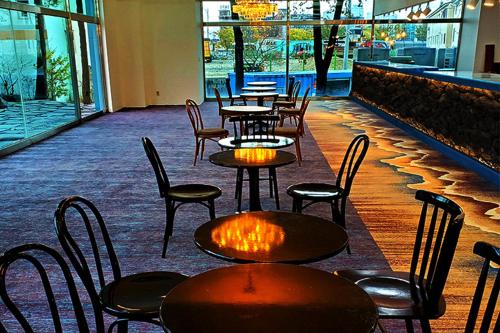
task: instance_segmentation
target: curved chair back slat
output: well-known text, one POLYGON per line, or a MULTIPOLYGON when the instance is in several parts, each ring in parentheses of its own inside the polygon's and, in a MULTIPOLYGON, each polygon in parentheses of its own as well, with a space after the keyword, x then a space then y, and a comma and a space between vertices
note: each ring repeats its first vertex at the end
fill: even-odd
MULTIPOLYGON (((216 88, 214 88, 214 94, 216 98, 217 104, 218 102, 218 107, 219 115, 221 115, 222 111, 223 106, 224 107, 220 93, 218 89, 216 88)), ((232 95, 230 95, 230 98, 232 98, 232 95)))
POLYGON ((202 119, 200 110, 196 102, 190 99, 186 99, 186 111, 190 120, 193 130, 195 135, 197 135, 198 131, 204 128, 203 120, 202 119))
MULTIPOLYGON (((51 248, 41 244, 26 244, 6 251, 0 258, 0 295, 7 309, 11 312, 25 332, 29 333, 34 331, 28 320, 10 297, 6 287, 6 278, 10 266, 17 261, 24 260, 29 262, 36 270, 41 280, 49 307, 55 333, 63 333, 63 327, 59 313, 58 307, 49 276, 45 267, 39 259, 39 255, 42 254, 51 258, 57 263, 64 277, 64 281, 68 290, 79 332, 90 332, 78 292, 69 267, 59 253, 51 248)), ((101 310, 96 315, 96 332, 104 332, 104 324, 101 310)), ((0 332, 6 332, 5 327, 0 324, 0 332)))
MULTIPOLYGON (((480 241, 475 243, 473 252, 484 259, 483 265, 481 271, 473 298, 465 330, 464 333, 473 333, 475 330, 477 320, 484 293, 486 288, 486 284, 491 265, 493 263, 500 267, 500 248, 485 242, 480 241)), ((500 332, 500 316, 499 311, 495 312, 495 308, 498 303, 498 297, 500 286, 500 269, 496 269, 496 276, 488 298, 488 300, 479 329, 479 333, 485 333, 489 332, 493 318, 496 312, 496 322, 494 326, 493 332, 500 332)))
POLYGON ((369 139, 367 135, 362 134, 355 137, 348 147, 342 163, 340 168, 338 174, 336 182, 337 187, 343 189, 343 198, 349 196, 352 185, 357 172, 363 160, 366 155, 369 145, 369 139))
POLYGON ((63 249, 70 260, 75 270, 84 284, 91 298, 94 309, 96 313, 101 311, 100 303, 98 293, 94 281, 97 280, 100 286, 99 291, 107 284, 102 262, 102 258, 107 258, 111 266, 114 281, 121 278, 121 272, 118 260, 112 244, 112 242, 101 214, 92 202, 80 196, 73 196, 63 199, 60 203, 55 213, 55 222, 56 232, 60 243, 63 249), (72 235, 68 228, 68 223, 67 214, 70 209, 76 211, 84 225, 91 247, 92 255, 97 273, 97 277, 93 276, 87 259, 78 243, 72 235), (96 232, 100 233, 105 246, 105 254, 101 253, 99 245, 96 236, 96 232), (95 232, 91 222, 88 211, 97 225, 95 232))
POLYGON ((148 158, 154 170, 157 181, 158 186, 160 195, 160 197, 164 198, 168 192, 170 188, 170 183, 168 177, 158 153, 154 145, 151 140, 147 137, 143 137, 141 140, 145 151, 148 158))
POLYGON ((291 96, 291 101, 294 103, 296 103, 298 99, 299 94, 301 89, 301 81, 297 81, 296 83, 295 81, 293 88, 293 92, 291 96))
POLYGON ((293 97, 293 92, 295 80, 295 78, 294 76, 290 76, 288 81, 288 85, 286 93, 288 95, 288 99, 291 99, 292 95, 293 97))
MULTIPOLYGON (((227 91, 229 99, 233 97, 231 85, 230 80, 230 78, 226 78, 225 81, 227 91)), ((217 89, 216 97, 217 99, 217 93, 219 96, 220 99, 220 95, 217 89)), ((220 108, 220 103, 219 106, 220 108)), ((215 94, 215 91, 214 92, 215 94)))
POLYGON ((233 123, 234 133, 235 139, 241 138, 242 135, 253 136, 258 136, 262 138, 275 135, 275 130, 280 119, 280 117, 276 115, 246 115, 244 116, 234 116, 229 118, 229 122, 233 123))
POLYGON ((464 214, 461 208, 454 202, 440 195, 426 191, 420 190, 416 192, 416 199, 423 202, 413 253, 410 270, 410 282, 412 293, 417 294, 417 288, 420 288, 427 299, 422 300, 431 308, 437 306, 441 298, 455 251, 461 229, 463 224, 464 214))

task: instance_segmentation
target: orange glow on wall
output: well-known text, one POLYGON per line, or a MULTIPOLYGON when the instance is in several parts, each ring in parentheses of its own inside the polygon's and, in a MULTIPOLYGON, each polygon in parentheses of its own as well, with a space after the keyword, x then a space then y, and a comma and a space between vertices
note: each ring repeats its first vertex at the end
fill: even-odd
POLYGON ((211 237, 213 242, 221 248, 231 248, 238 251, 256 253, 268 252, 284 243, 285 237, 285 233, 282 227, 269 223, 262 219, 244 214, 240 218, 231 220, 223 223, 212 231, 211 237))
POLYGON ((276 157, 276 150, 272 149, 258 148, 247 148, 243 149, 238 149, 234 150, 235 158, 239 160, 243 161, 247 163, 256 163, 254 164, 262 163, 267 161, 272 160, 276 157))

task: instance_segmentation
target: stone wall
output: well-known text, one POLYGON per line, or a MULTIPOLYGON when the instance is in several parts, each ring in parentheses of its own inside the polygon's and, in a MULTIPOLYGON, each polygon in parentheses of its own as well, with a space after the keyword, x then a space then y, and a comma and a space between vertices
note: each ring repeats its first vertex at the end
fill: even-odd
POLYGON ((353 78, 351 95, 389 114, 432 137, 481 162, 500 172, 500 93, 494 91, 469 87, 401 73, 382 70, 355 64, 353 71, 353 78))

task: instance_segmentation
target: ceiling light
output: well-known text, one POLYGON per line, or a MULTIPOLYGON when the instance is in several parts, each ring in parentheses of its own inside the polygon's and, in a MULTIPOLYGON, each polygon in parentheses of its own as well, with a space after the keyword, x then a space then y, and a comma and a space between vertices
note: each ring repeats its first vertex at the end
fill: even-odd
POLYGON ((476 7, 479 0, 469 0, 469 1, 466 7, 468 8, 466 9, 474 10, 476 7))
POLYGON ((413 12, 413 8, 408 15, 407 18, 410 22, 413 18, 413 16, 416 14, 413 12))
POLYGON ((422 18, 426 18, 429 14, 431 11, 430 6, 429 8, 429 3, 427 3, 427 6, 422 13, 422 18))
POLYGON ((494 5, 494 0, 485 0, 484 2, 484 6, 489 7, 493 7, 494 5))
POLYGON ((420 18, 421 18, 422 12, 421 8, 419 6, 419 8, 415 14, 414 15, 413 19, 416 20, 420 18))
POLYGON ((234 13, 238 14, 242 18, 253 21, 257 21, 273 15, 278 12, 278 8, 277 4, 270 3, 270 0, 236 0, 236 4, 232 8, 234 13))

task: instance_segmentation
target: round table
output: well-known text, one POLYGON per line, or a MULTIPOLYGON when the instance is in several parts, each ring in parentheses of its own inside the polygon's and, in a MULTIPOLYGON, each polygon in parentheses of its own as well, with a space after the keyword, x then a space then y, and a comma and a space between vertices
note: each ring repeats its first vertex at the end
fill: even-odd
POLYGON ((216 165, 233 168, 243 168, 247 169, 249 177, 249 207, 250 211, 255 211, 262 210, 260 199, 259 186, 259 169, 264 168, 275 168, 290 164, 296 161, 296 156, 293 154, 288 152, 264 148, 244 148, 242 149, 238 149, 214 153, 209 158, 210 162, 216 165))
POLYGON ((232 137, 224 138, 218 141, 219 146, 229 149, 250 148, 266 148, 279 149, 288 147, 294 144, 294 139, 280 136, 268 135, 251 135, 249 136, 242 136, 238 138, 232 137))
POLYGON ((255 86, 251 86, 249 87, 245 87, 240 90, 245 91, 263 92, 268 92, 275 91, 276 89, 275 87, 271 87, 255 86))
POLYGON ((267 114, 272 112, 272 108, 270 107, 259 106, 249 105, 241 105, 235 106, 226 106, 220 109, 226 113, 236 115, 242 115, 263 114, 267 114))
POLYGON ((250 86, 276 86, 277 84, 277 82, 271 81, 254 81, 246 83, 248 84, 246 85, 250 86))
POLYGON ((375 329, 378 317, 376 306, 367 293, 353 283, 328 272, 308 267, 282 264, 246 264, 215 269, 190 278, 180 283, 165 296, 160 309, 160 319, 165 328, 174 333, 210 332, 227 333, 231 332, 248 333, 275 332, 299 333, 362 333, 371 332, 375 329))
POLYGON ((257 98, 257 105, 260 106, 264 106, 264 98, 271 98, 271 97, 275 99, 279 96, 279 93, 275 92, 251 92, 249 93, 241 93, 240 96, 244 98, 257 98))
POLYGON ((295 213, 267 211, 263 212, 251 212, 221 217, 201 225, 195 232, 194 237, 195 243, 200 249, 208 254, 221 259, 233 262, 244 263, 254 262, 261 263, 277 263, 304 264, 319 261, 336 255, 344 250, 348 243, 348 237, 346 232, 343 228, 332 222, 318 217, 295 213))

